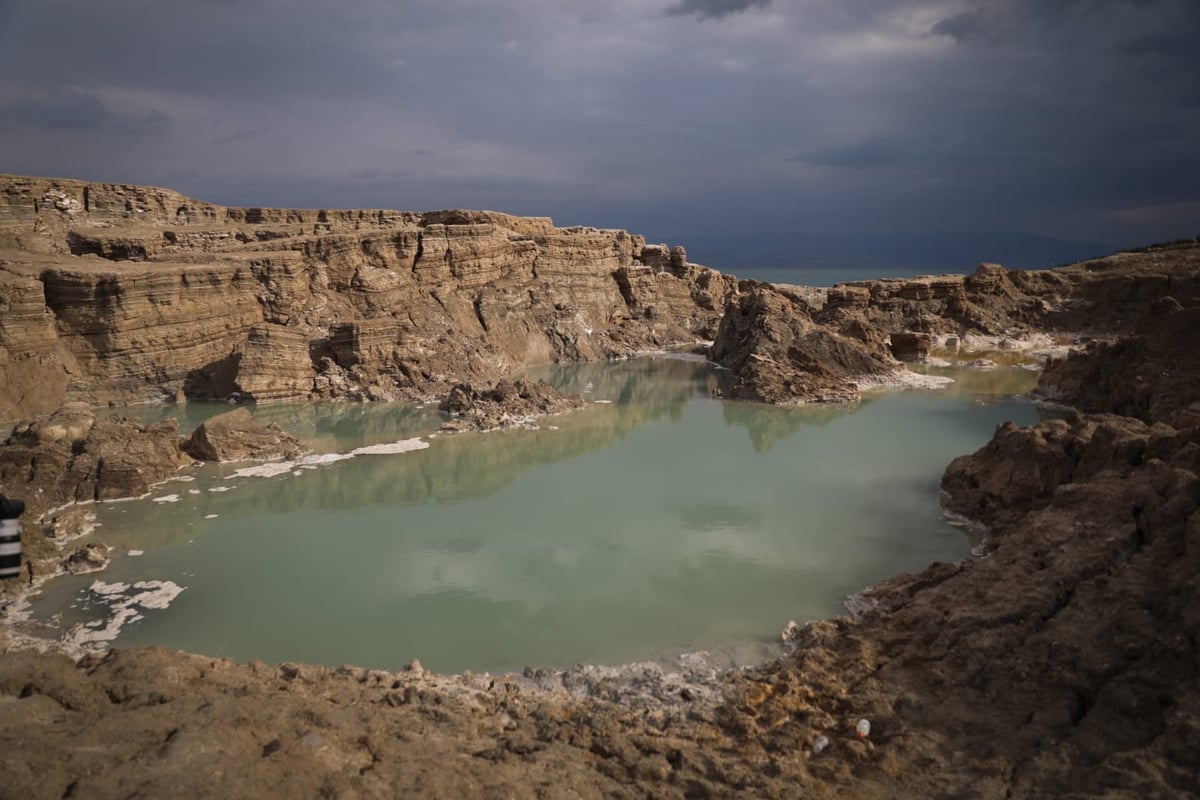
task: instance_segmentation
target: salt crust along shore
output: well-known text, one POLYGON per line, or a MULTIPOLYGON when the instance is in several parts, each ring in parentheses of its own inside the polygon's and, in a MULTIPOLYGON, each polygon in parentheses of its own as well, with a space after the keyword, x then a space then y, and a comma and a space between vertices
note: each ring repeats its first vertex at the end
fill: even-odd
MULTIPOLYGON (((239 469, 232 473, 229 477, 272 477, 295 471, 297 468, 306 469, 314 469, 320 466, 339 462, 366 455, 384 455, 399 454, 428 448, 430 443, 420 438, 412 438, 389 443, 384 443, 357 448, 347 453, 332 453, 311 455, 295 460, 267 463, 239 469)), ((224 490, 224 487, 215 487, 212 491, 224 490)))

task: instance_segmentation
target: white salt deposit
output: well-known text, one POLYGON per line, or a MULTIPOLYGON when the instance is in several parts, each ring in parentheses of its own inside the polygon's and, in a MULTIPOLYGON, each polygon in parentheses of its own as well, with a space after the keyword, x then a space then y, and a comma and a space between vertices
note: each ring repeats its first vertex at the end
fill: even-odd
POLYGON ((927 375, 913 372, 906 369, 899 369, 889 373, 878 375, 864 375, 850 380, 861 391, 880 389, 897 388, 940 389, 955 381, 951 378, 946 376, 927 375))
POLYGON ((272 477, 284 474, 290 472, 296 462, 286 461, 261 464, 236 470, 231 477, 272 477))
POLYGON ((366 446, 352 450, 350 456, 396 454, 429 448, 429 443, 419 438, 412 438, 390 443, 366 446))
POLYGON ((165 609, 184 589, 171 581, 139 581, 132 585, 121 583, 107 583, 95 580, 89 590, 110 605, 112 615, 105 620, 97 620, 77 625, 63 637, 66 644, 89 650, 102 650, 107 643, 115 639, 125 625, 144 618, 137 607, 144 609, 165 609))
POLYGON ((314 454, 305 456, 296 463, 302 466, 314 466, 333 463, 354 457, 350 454, 332 453, 325 454, 314 454))
POLYGON ((178 502, 180 498, 178 494, 170 494, 154 498, 152 501, 158 503, 173 503, 178 502))
POLYGON ((132 549, 127 552, 127 556, 132 557, 142 556, 145 552, 142 550, 132 549))
POLYGON ((212 513, 214 514, 209 514, 205 515, 204 519, 213 519, 218 518, 218 514, 212 513))
POLYGON ((223 486, 217 486, 209 489, 208 491, 217 493, 230 491, 233 487, 223 486))
POLYGON ((190 489, 189 488, 188 493, 192 495, 198 495, 202 494, 202 491, 198 489, 190 489))
POLYGON ((607 400, 601 399, 603 400, 597 400, 591 401, 595 404, 611 404, 612 402, 611 400, 607 400))
MULTIPOLYGON (((419 437, 388 443, 384 443, 359 447, 347 453, 333 453, 309 455, 295 461, 284 461, 261 464, 236 470, 230 477, 274 477, 291 472, 295 477, 304 473, 300 470, 307 470, 365 455, 390 455, 425 449, 431 445, 419 437)), ((215 487, 209 491, 225 491, 228 487, 215 487)))
POLYGON ((171 581, 140 581, 135 583, 133 587, 142 591, 130 598, 132 602, 146 609, 165 609, 184 589, 171 581))

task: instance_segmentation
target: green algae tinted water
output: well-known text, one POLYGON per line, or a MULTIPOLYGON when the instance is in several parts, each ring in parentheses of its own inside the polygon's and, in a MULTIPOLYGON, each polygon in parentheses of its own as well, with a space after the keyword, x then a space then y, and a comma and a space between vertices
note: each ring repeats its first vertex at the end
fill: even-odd
MULTIPOLYGON (((120 630, 115 646, 158 645, 241 660, 300 661, 396 668, 415 658, 436 671, 493 671, 586 662, 616 663, 705 649, 739 660, 760 657, 789 619, 803 620, 840 613, 846 596, 888 576, 967 555, 971 542, 941 517, 937 484, 948 460, 982 446, 1000 421, 1036 422, 1033 405, 1003 395, 974 393, 968 380, 942 390, 880 393, 853 407, 778 408, 720 402, 709 397, 722 375, 703 364, 668 358, 557 369, 543 374, 594 402, 581 412, 539 420, 537 429, 435 436, 441 417, 431 408, 377 405, 268 406, 255 412, 310 441, 319 452, 347 454, 373 444, 418 439, 425 449, 300 465, 272 477, 235 476, 238 464, 204 468, 192 481, 166 483, 144 500, 97 505, 98 539, 114 546, 113 564, 106 572, 56 581, 35 603, 35 613, 64 629, 101 628, 112 609, 88 588, 94 582, 173 581, 184 589, 166 609, 149 609, 120 630)), ((1034 377, 1019 368, 990 376, 988 392, 1028 390, 1034 377)), ((188 406, 184 428, 219 409, 188 406)))

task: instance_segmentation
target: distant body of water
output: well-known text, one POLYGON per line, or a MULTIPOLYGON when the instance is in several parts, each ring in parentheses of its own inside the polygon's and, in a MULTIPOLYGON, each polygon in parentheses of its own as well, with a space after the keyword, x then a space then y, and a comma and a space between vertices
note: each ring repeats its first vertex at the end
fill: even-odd
MULTIPOLYGON (((35 614, 55 632, 102 629, 113 620, 113 585, 169 580, 183 589, 166 608, 140 608, 115 641, 116 646, 159 645, 234 659, 292 660, 396 669, 415 657, 436 671, 499 670, 589 662, 616 663, 709 648, 742 660, 760 657, 789 619, 805 620, 839 613, 846 596, 886 577, 966 555, 971 542, 943 519, 939 505, 939 478, 950 459, 985 444, 1000 421, 1036 422, 1036 408, 1007 394, 1029 389, 1034 376, 1020 369, 993 372, 985 394, 966 381, 944 390, 872 395, 858 405, 785 408, 717 401, 710 396, 723 374, 706 364, 670 358, 549 368, 540 374, 594 402, 580 412, 540 420, 536 429, 442 436, 438 411, 409 405, 283 405, 258 408, 255 415, 293 431, 329 455, 380 443, 419 440, 424 449, 292 465, 271 478, 239 474, 240 465, 205 466, 193 479, 160 486, 145 500, 96 505, 99 539, 115 547, 112 566, 103 573, 55 580, 35 602, 35 614)), ((185 406, 185 428, 222 407, 185 406)))
POLYGON ((750 278, 767 282, 792 284, 821 287, 829 287, 839 283, 887 278, 908 278, 927 273, 914 270, 897 269, 889 271, 870 267, 857 268, 849 267, 795 267, 793 268, 747 268, 730 271, 739 278, 750 278))

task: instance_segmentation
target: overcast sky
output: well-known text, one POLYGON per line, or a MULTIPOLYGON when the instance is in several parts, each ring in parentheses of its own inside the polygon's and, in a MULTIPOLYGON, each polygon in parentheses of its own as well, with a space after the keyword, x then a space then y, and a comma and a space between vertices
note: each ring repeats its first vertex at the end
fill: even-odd
POLYGON ((1200 232, 1200 0, 486 0, 0 0, 0 171, 163 185, 212 202, 234 205, 432 208, 475 207, 553 216, 558 223, 618 226, 660 237, 775 231, 847 233, 1013 231, 1126 244, 1200 232))

